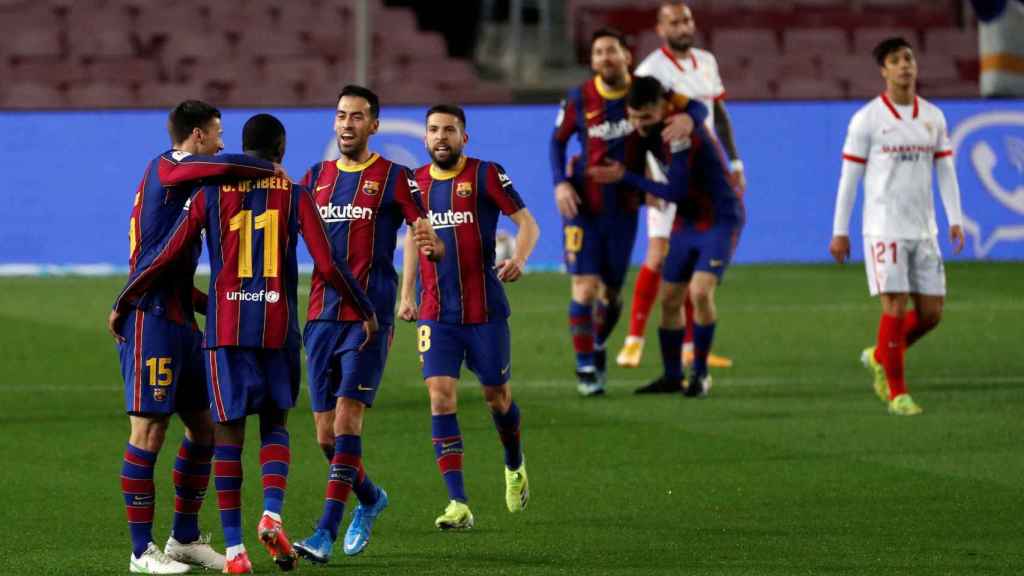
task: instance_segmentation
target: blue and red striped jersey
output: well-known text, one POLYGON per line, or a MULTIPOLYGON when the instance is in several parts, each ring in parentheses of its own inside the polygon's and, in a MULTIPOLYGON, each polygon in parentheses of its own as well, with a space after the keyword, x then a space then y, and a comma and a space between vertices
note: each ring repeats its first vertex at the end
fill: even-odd
POLYGON ((585 173, 587 167, 601 164, 610 159, 624 163, 630 170, 643 171, 644 155, 641 139, 634 136, 634 129, 627 118, 626 103, 627 88, 615 91, 606 86, 598 75, 571 91, 562 103, 550 145, 550 158, 555 184, 571 179, 566 176, 566 150, 572 136, 576 134, 583 153, 573 161, 573 182, 582 183, 582 189, 577 190, 582 203, 581 210, 592 215, 598 215, 605 211, 618 211, 635 212, 642 203, 642 195, 634 187, 621 183, 603 185, 592 181, 585 173))
MULTIPOLYGON (((628 119, 625 100, 630 86, 615 91, 603 83, 599 75, 594 77, 582 85, 571 90, 561 106, 550 145, 550 160, 555 184, 568 180, 583 186, 577 190, 582 203, 581 210, 594 216, 609 211, 636 212, 643 201, 643 194, 633 185, 623 182, 612 184, 598 184, 585 175, 587 167, 603 164, 609 159, 624 163, 628 170, 640 173, 644 170, 646 151, 652 147, 650 141, 659 142, 658 134, 646 139, 636 132, 628 119), (573 160, 573 178, 567 176, 567 146, 574 134, 582 146, 582 154, 573 160)), ((692 100, 681 94, 668 92, 664 96, 671 112, 686 110, 697 123, 702 123, 708 114, 707 107, 690 107, 692 100)))
MULTIPOLYGON (((166 238, 180 214, 183 207, 199 180, 228 175, 243 177, 269 176, 274 173, 274 164, 260 159, 238 154, 209 155, 194 155, 178 150, 168 150, 150 162, 136 191, 131 213, 129 234, 130 246, 129 272, 135 273, 138 261, 150 259, 166 238)), ((134 303, 137 308, 153 311, 176 323, 195 325, 194 309, 205 309, 205 297, 193 287, 193 276, 202 249, 197 243, 190 252, 183 254, 173 265, 173 270, 134 303)))
POLYGON ((648 180, 640 174, 627 171, 623 180, 663 199, 677 204, 677 209, 674 230, 690 227, 699 230, 705 230, 718 223, 742 223, 745 218, 745 210, 741 197, 729 178, 728 164, 716 138, 712 136, 702 122, 695 122, 694 131, 688 139, 674 141, 663 146, 660 151, 659 160, 668 163, 667 183, 660 183, 648 180))
MULTIPOLYGON (((304 177, 303 184, 311 190, 335 252, 345 259, 359 285, 373 302, 379 322, 384 325, 393 323, 398 277, 393 264, 398 230, 403 220, 411 224, 426 215, 419 190, 410 170, 374 154, 360 166, 344 166, 338 161, 324 161, 313 166, 304 177)), ((307 320, 353 321, 359 319, 359 312, 350 299, 342 298, 317 267, 313 273, 307 320)))
POLYGON ((502 167, 497 164, 463 156, 452 170, 442 170, 429 164, 416 169, 416 178, 433 227, 446 246, 445 254, 439 262, 432 262, 420 253, 420 319, 456 324, 470 324, 483 323, 509 317, 510 308, 502 286, 495 272, 495 237, 499 214, 511 215, 524 208, 525 204, 502 167))
POLYGON ((169 238, 149 259, 141 259, 115 304, 116 309, 124 311, 132 300, 166 272, 181 255, 188 252, 204 230, 211 263, 205 347, 230 346, 273 348, 298 346, 300 342, 297 318, 297 270, 296 247, 297 234, 301 231, 315 263, 323 272, 324 276, 346 299, 354 302, 362 320, 373 316, 372 305, 353 277, 346 263, 334 253, 322 221, 309 191, 301 185, 294 185, 285 178, 272 177, 224 181, 200 187, 186 204, 169 238))

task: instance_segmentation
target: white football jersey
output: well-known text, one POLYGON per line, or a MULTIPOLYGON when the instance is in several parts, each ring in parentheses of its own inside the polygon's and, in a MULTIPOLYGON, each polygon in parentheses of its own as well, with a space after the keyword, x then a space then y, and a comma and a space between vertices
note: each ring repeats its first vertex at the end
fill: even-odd
POLYGON ((714 134, 714 101, 724 97, 725 92, 715 57, 710 52, 696 48, 691 48, 687 57, 678 60, 669 49, 663 46, 649 54, 638 66, 635 71, 636 76, 651 76, 657 79, 666 90, 670 90, 701 102, 708 108, 706 127, 714 134))
MULTIPOLYGON (((932 187, 934 161, 952 154, 945 117, 939 108, 922 98, 916 96, 913 105, 895 106, 884 93, 861 108, 851 119, 843 151, 843 158, 848 161, 865 164, 863 216, 863 235, 891 238, 933 238, 937 233, 932 187)), ((960 214, 949 214, 950 225, 959 224, 960 214)))

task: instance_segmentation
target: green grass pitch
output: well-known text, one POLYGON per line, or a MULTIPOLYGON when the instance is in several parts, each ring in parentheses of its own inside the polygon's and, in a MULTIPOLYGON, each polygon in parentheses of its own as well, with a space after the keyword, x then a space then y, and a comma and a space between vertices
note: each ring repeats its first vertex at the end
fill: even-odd
MULTIPOLYGON (((427 395, 419 376, 413 327, 399 325, 378 404, 368 415, 364 437, 365 463, 374 480, 389 491, 393 503, 378 522, 370 548, 360 557, 346 558, 337 545, 332 563, 322 569, 303 563, 300 572, 329 574, 778 574, 1019 574, 1024 572, 1024 353, 1023 265, 1017 263, 949 264, 949 298, 943 325, 908 352, 908 385, 926 414, 912 418, 890 417, 875 396, 857 357, 875 335, 879 305, 868 297, 861 266, 740 266, 731 270, 718 294, 720 320, 715 351, 735 357, 736 368, 717 371, 710 399, 634 397, 631 390, 659 373, 653 318, 643 365, 638 370, 611 369, 608 397, 582 400, 575 393, 566 317, 568 278, 555 274, 532 274, 508 288, 513 307, 513 391, 521 407, 532 498, 526 513, 512 516, 504 508, 501 448, 475 379, 464 373, 459 417, 465 435, 467 488, 478 526, 468 533, 439 533, 431 523, 447 502, 432 453, 427 395)), ((113 574, 126 572, 129 546, 118 476, 127 432, 115 347, 104 331, 105 316, 123 278, 0 278, 0 519, 0 574, 113 574)), ((326 466, 316 445, 305 391, 290 421, 293 457, 284 516, 292 539, 308 536, 321 508, 326 466)), ((261 498, 256 451, 251 443, 245 453, 245 540, 258 573, 277 571, 254 538, 261 498)), ((168 535, 173 504, 170 469, 182 427, 175 422, 158 463, 155 538, 161 546, 168 535)), ((212 481, 201 521, 219 548, 222 542, 212 481)), ((626 330, 621 323, 609 349, 613 356, 626 330)))

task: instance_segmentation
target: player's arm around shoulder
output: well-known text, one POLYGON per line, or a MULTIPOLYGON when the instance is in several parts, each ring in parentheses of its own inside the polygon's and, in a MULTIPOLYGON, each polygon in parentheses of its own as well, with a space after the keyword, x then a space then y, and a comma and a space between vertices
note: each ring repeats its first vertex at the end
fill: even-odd
POLYGON ((508 216, 517 226, 513 257, 498 264, 497 277, 503 282, 514 282, 522 276, 528 259, 540 237, 540 228, 528 208, 524 207, 508 216))

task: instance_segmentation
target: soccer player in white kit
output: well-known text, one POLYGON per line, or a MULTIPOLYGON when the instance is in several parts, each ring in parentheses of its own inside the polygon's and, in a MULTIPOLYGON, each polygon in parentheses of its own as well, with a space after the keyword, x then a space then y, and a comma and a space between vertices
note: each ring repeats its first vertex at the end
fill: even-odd
MULTIPOLYGON (((706 124, 709 133, 716 133, 730 159, 731 178, 741 194, 745 188, 743 166, 736 149, 730 120, 724 105, 725 92, 715 58, 710 52, 694 47, 696 27, 692 12, 683 1, 662 2, 658 10, 657 33, 664 41, 664 45, 647 56, 636 69, 636 76, 651 76, 657 79, 665 89, 701 101, 709 110, 706 124)), ((644 263, 639 272, 634 289, 628 337, 617 357, 617 365, 625 367, 637 367, 641 360, 647 319, 658 295, 661 269, 666 257, 676 211, 676 204, 669 203, 663 208, 647 206, 648 246, 644 263)), ((691 364, 693 356, 692 335, 694 322, 692 300, 687 296, 685 303, 686 332, 687 336, 684 346, 684 364, 691 364)), ((712 367, 730 367, 732 363, 731 359, 709 354, 708 365, 712 367)), ((658 178, 660 171, 649 155, 648 159, 653 178, 658 178)))
POLYGON ((940 109, 916 95, 917 64, 910 44, 902 38, 888 38, 872 51, 887 85, 884 92, 860 109, 851 119, 843 152, 843 162, 829 250, 836 262, 843 263, 850 255, 849 222, 860 179, 864 178, 863 230, 865 262, 870 294, 880 296, 882 312, 876 345, 863 350, 861 360, 873 375, 875 392, 893 415, 915 415, 923 412, 907 392, 904 377, 904 350, 939 324, 946 290, 943 261, 939 249, 932 191, 932 170, 934 166, 954 248, 958 254, 964 246, 960 197, 945 118, 940 109), (913 311, 907 308, 912 299, 913 311))

